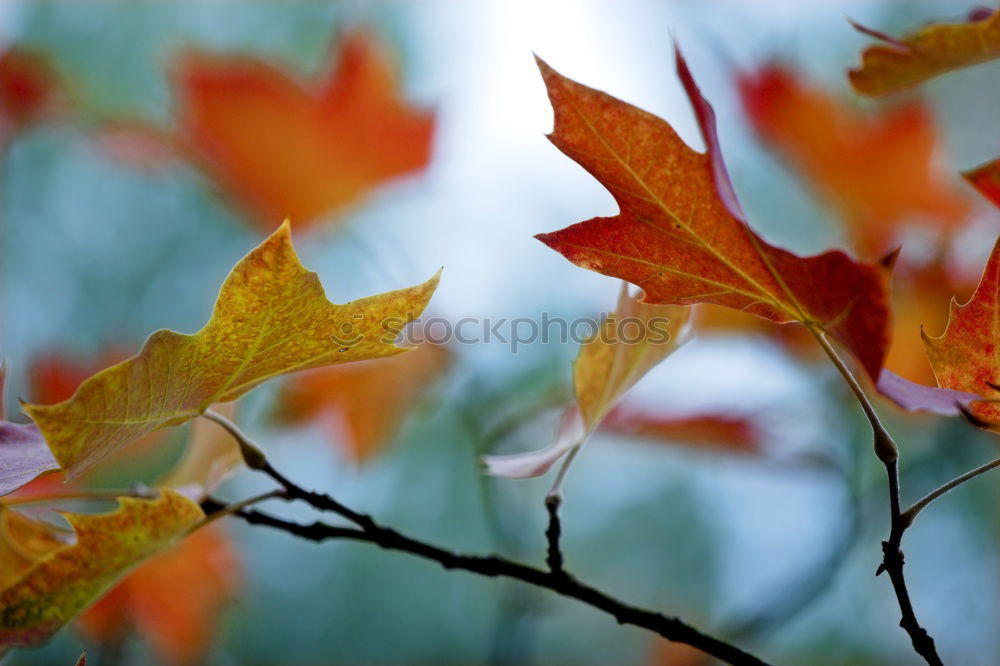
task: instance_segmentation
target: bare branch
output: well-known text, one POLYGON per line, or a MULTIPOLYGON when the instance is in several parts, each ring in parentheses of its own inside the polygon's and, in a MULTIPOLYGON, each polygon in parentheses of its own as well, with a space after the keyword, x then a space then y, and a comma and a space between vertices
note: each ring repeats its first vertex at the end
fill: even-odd
POLYGON ((406 536, 392 529, 379 526, 373 520, 368 527, 341 527, 318 522, 307 525, 288 521, 252 509, 234 514, 251 524, 268 526, 314 542, 320 542, 330 539, 347 539, 375 544, 383 549, 404 552, 436 562, 446 569, 464 570, 487 577, 505 577, 521 581, 579 601, 613 616, 619 624, 629 624, 652 631, 669 640, 690 645, 722 661, 739 666, 767 666, 766 662, 732 645, 701 632, 678 618, 629 605, 581 582, 562 571, 545 570, 518 563, 498 556, 482 556, 458 554, 406 536))

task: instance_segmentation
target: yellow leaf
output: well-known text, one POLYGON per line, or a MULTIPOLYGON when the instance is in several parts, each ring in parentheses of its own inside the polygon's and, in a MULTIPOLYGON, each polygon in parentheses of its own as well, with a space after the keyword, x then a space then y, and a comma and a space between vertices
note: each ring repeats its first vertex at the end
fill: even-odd
POLYGON ((681 332, 689 317, 690 307, 647 304, 629 295, 627 284, 623 284, 615 313, 605 320, 599 332, 583 343, 574 365, 574 390, 587 432, 592 432, 619 398, 653 367, 676 349, 681 339, 681 332))
POLYGON ((877 96, 905 90, 948 71, 977 64, 1000 57, 1000 10, 976 9, 970 15, 967 21, 954 23, 932 23, 897 40, 877 31, 854 24, 862 32, 880 39, 884 42, 870 46, 862 52, 860 66, 848 72, 850 83, 857 92, 870 96, 877 96))
POLYGON ((395 338, 402 326, 422 312, 438 283, 437 275, 421 285, 337 305, 328 301, 316 274, 303 268, 292 246, 288 221, 236 265, 223 285, 209 322, 196 334, 182 334, 165 329, 153 333, 136 356, 104 370, 84 381, 70 399, 52 406, 24 404, 25 410, 41 429, 55 457, 70 479, 135 439, 163 427, 177 425, 201 413, 213 403, 233 401, 261 383, 284 373, 337 363, 390 356, 407 350, 395 345, 395 338))
POLYGON ((49 552, 40 558, 15 581, 0 590, 0 655, 11 647, 39 645, 102 594, 120 577, 141 561, 172 545, 194 524, 205 516, 202 510, 194 503, 174 491, 165 488, 156 500, 121 498, 118 510, 110 513, 94 515, 65 514, 76 535, 76 543, 49 552))
POLYGON ((690 308, 685 306, 646 304, 628 293, 628 283, 623 283, 615 313, 606 318, 597 332, 583 343, 574 365, 574 387, 577 404, 565 409, 554 442, 543 449, 511 455, 485 455, 482 459, 488 473, 494 476, 510 478, 527 478, 543 475, 564 455, 582 445, 620 398, 653 367, 676 349, 684 338, 684 330, 689 318, 690 308))
POLYGON ((50 553, 66 546, 69 542, 69 534, 53 524, 33 518, 0 503, 0 591, 16 581, 38 560, 50 553))

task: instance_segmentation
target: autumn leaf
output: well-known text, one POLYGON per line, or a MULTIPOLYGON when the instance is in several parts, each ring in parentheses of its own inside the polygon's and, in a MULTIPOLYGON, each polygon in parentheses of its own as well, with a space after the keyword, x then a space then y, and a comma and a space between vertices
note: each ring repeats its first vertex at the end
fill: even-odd
POLYGON ((304 85, 285 72, 257 59, 191 53, 179 62, 174 79, 178 105, 178 121, 183 143, 199 158, 209 172, 253 212, 260 226, 269 229, 272 220, 290 216, 299 229, 315 224, 325 215, 339 213, 360 200, 376 186, 424 167, 429 159, 434 123, 432 115, 409 107, 403 97, 386 52, 371 33, 354 32, 339 39, 335 55, 336 65, 325 78, 304 85))
POLYGON ((163 662, 176 665, 201 663, 215 636, 219 615, 235 596, 240 576, 240 561, 230 539, 217 523, 196 531, 172 548, 147 560, 123 579, 107 594, 78 618, 76 625, 90 640, 111 644, 133 630, 146 639, 163 662))
POLYGON ((877 256, 890 249, 902 224, 911 222, 947 229, 962 221, 970 210, 968 204, 937 164, 941 143, 930 111, 922 102, 912 102, 867 114, 804 82, 790 69, 776 64, 738 76, 738 85, 744 110, 760 139, 781 156, 837 211, 853 241, 853 246, 864 255, 877 256))
POLYGON ((965 179, 975 187, 978 191, 995 205, 1000 208, 1000 158, 979 166, 962 174, 965 179))
POLYGON ((977 394, 930 386, 904 378, 886 368, 882 373, 877 384, 878 391, 893 401, 897 406, 910 411, 924 411, 946 416, 956 416, 969 410, 971 404, 982 397, 977 394))
POLYGON ((48 522, 34 518, 0 503, 0 591, 5 589, 17 581, 37 562, 52 553, 65 547, 71 543, 72 534, 48 522))
POLYGON ((629 295, 628 285, 623 283, 615 314, 606 318, 596 333, 583 342, 573 368, 574 391, 577 401, 564 412, 554 442, 546 448, 521 454, 482 457, 487 471, 492 475, 510 478, 525 478, 542 475, 566 453, 581 445, 600 424, 621 397, 651 369, 676 349, 682 343, 690 309, 677 306, 659 306, 642 303, 638 296, 629 295))
POLYGON ((574 391, 586 432, 592 432, 622 396, 656 365, 676 349, 684 340, 684 330, 691 310, 682 307, 649 305, 629 293, 627 284, 622 284, 615 314, 605 319, 598 333, 582 343, 573 367, 574 391))
POLYGON ((932 23, 901 38, 897 39, 851 22, 857 30, 884 41, 866 48, 861 55, 861 66, 848 72, 849 80, 856 91, 864 95, 877 96, 905 90, 951 70, 982 63, 1000 56, 1000 10, 977 10, 972 11, 967 21, 955 23, 932 23))
POLYGON ((540 61, 540 66, 555 113, 555 128, 549 139, 602 183, 616 199, 621 213, 612 218, 595 218, 537 238, 579 266, 627 280, 644 288, 646 302, 678 304, 713 303, 749 312, 777 323, 800 322, 815 331, 825 331, 852 352, 871 377, 877 378, 889 342, 888 269, 891 260, 879 265, 856 263, 840 250, 802 258, 765 243, 747 225, 722 161, 712 109, 696 87, 679 53, 678 70, 696 112, 709 153, 698 153, 686 145, 666 122, 629 104, 565 78, 540 61))
POLYGON ((332 364, 394 355, 407 350, 394 344, 394 339, 403 325, 421 313, 437 285, 438 275, 421 285, 337 305, 328 301, 316 274, 303 269, 292 246, 288 221, 236 265, 223 285, 210 321, 197 333, 188 335, 165 330, 153 333, 136 356, 100 372, 84 382, 69 400, 52 405, 24 404, 24 408, 39 427, 61 467, 71 479, 139 436, 192 419, 214 403, 233 401, 266 380, 289 372, 332 364))
POLYGON ((612 433, 696 446, 708 446, 746 453, 757 453, 761 447, 760 434, 757 427, 751 419, 738 415, 708 412, 694 413, 665 414, 624 406, 615 407, 602 424, 600 430, 612 433))
POLYGON ((342 445, 348 457, 357 462, 363 462, 380 453, 391 442, 401 423, 416 401, 426 392, 428 385, 443 374, 453 358, 444 346, 424 342, 408 353, 400 356, 314 370, 292 377, 284 384, 280 398, 279 418, 289 424, 317 420, 328 428, 331 440, 342 445))
POLYGON ((12 583, 0 589, 0 654, 15 646, 29 647, 40 644, 91 603, 123 574, 141 561, 170 546, 205 515, 195 503, 166 488, 156 500, 121 498, 117 511, 100 515, 64 514, 75 533, 75 543, 44 553, 12 583))
POLYGON ((44 473, 59 469, 59 465, 54 458, 44 438, 34 424, 16 424, 0 420, 0 496, 6 495, 18 489, 44 473))
POLYGON ((955 299, 951 304, 949 320, 945 331, 936 338, 924 333, 923 337, 928 357, 939 387, 966 393, 977 394, 985 399, 971 403, 969 409, 973 418, 985 426, 996 429, 1000 424, 1000 300, 1000 240, 995 245, 984 269, 980 283, 970 300, 961 306, 955 299))

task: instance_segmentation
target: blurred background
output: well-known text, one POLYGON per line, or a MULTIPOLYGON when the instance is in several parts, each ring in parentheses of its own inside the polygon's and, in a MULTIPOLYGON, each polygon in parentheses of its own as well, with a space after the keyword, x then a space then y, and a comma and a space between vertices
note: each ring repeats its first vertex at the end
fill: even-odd
MULTIPOLYGON (((851 94, 844 74, 870 39, 851 29, 846 17, 895 35, 935 18, 959 18, 969 7, 953 2, 458 2, 96 1, 87 3, 7 0, 0 4, 3 283, 0 352, 8 364, 7 412, 19 421, 18 397, 37 402, 64 400, 88 374, 135 352, 153 329, 194 332, 207 320, 219 286, 232 265, 291 214, 297 251, 337 302, 418 283, 444 265, 443 279, 427 314, 448 319, 596 315, 613 309, 618 282, 574 267, 531 236, 616 210, 609 193, 544 139, 552 118, 532 52, 566 75, 660 115, 699 150, 701 139, 673 68, 675 39, 719 117, 723 151, 752 225, 771 242, 803 254, 841 246, 870 261, 902 243, 895 293, 898 325, 889 367, 913 380, 931 382, 918 331, 942 332, 950 296, 968 299, 999 229, 997 215, 957 175, 1000 153, 998 63, 947 74, 911 93, 873 102, 851 94)), ((567 565, 576 575, 630 602, 674 614, 784 664, 916 664, 888 580, 873 577, 888 524, 883 472, 871 452, 867 425, 836 374, 791 330, 700 307, 693 340, 652 371, 580 455, 567 482, 563 519, 567 565)), ((571 601, 506 580, 487 580, 358 543, 311 544, 260 528, 226 522, 125 584, 43 648, 14 652, 3 664, 71 664, 85 646, 95 664, 701 664, 703 659, 571 601)), ((510 346, 497 342, 420 348, 407 356, 273 381, 238 402, 238 420, 286 474, 416 536, 462 551, 493 552, 540 564, 548 480, 511 481, 482 474, 479 456, 536 449, 552 441, 561 409, 571 400, 572 342, 510 346)), ((916 609, 950 663, 1000 664, 995 625, 1000 609, 1000 507, 996 479, 984 477, 934 504, 905 539, 908 577, 916 609)), ((903 449, 905 496, 910 500, 995 454, 996 441, 959 420, 906 414, 878 401, 903 449)), ((165 432, 86 480, 96 486, 117 487, 162 476, 200 433, 188 425, 165 432)), ((267 488, 266 482, 241 473, 214 492, 232 501, 267 488)), ((280 514, 307 520, 307 512, 279 505, 280 514)))

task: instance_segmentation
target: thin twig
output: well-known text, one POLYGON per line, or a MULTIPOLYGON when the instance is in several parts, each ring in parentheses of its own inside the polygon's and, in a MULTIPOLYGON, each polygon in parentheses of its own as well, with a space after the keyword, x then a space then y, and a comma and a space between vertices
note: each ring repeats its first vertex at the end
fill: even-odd
POLYGON ((225 516, 236 514, 258 503, 272 499, 288 499, 286 492, 283 488, 266 492, 241 501, 228 504, 223 504, 216 507, 211 511, 206 511, 206 516, 190 527, 187 532, 189 534, 225 516))
POLYGON ((436 562, 446 569, 458 569, 489 577, 505 577, 515 579, 575 599, 611 615, 621 624, 629 624, 652 631, 669 640, 687 644, 727 663, 742 666, 766 666, 766 662, 734 646, 699 631, 678 618, 629 605, 562 573, 535 568, 496 556, 479 556, 458 554, 406 536, 392 529, 382 527, 374 523, 364 528, 334 526, 319 522, 306 525, 284 520, 255 510, 235 514, 251 524, 269 526, 308 540, 319 542, 329 539, 347 539, 375 544, 384 549, 405 552, 436 562))
POLYGON ((890 509, 890 533, 888 539, 882 542, 883 559, 876 572, 878 576, 884 571, 889 575, 901 614, 900 625, 909 635, 914 650, 931 666, 943 666, 933 639, 917 620, 907 588, 903 569, 905 560, 901 545, 903 534, 910 524, 909 520, 902 515, 900 503, 900 486, 898 464, 898 447, 882 424, 863 387, 826 337, 821 329, 810 327, 811 332, 855 395, 872 428, 875 453, 886 469, 890 509))
POLYGON ((918 513, 931 502, 953 489, 966 482, 988 471, 1000 466, 1000 458, 998 458, 971 470, 933 490, 915 503, 903 512, 903 516, 906 521, 911 523, 918 513))
POLYGON ((553 574, 567 575, 563 568, 564 560, 560 547, 561 525, 559 514, 561 499, 559 495, 549 494, 544 501, 548 515, 548 526, 545 533, 547 541, 547 550, 546 563, 553 574))

